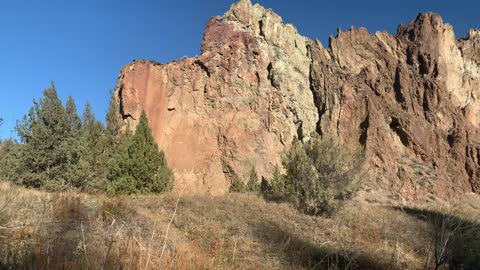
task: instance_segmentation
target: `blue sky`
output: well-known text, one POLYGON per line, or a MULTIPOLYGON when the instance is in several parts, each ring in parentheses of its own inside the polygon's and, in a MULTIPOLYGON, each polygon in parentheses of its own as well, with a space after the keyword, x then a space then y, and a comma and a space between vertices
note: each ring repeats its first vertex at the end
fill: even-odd
MULTIPOLYGON (((81 112, 86 101, 90 101, 98 118, 103 120, 108 102, 110 89, 114 88, 120 68, 134 59, 150 59, 164 63, 185 56, 193 56, 198 54, 205 24, 210 16, 223 14, 235 0, 177 0, 173 1, 155 0, 124 1, 120 0, 79 0, 75 1, 55 0, 0 0, 0 117, 4 117, 4 125, 0 127, 0 138, 11 137, 15 121, 23 116, 32 105, 32 100, 40 97, 43 90, 54 81, 61 98, 65 101, 68 96, 73 96, 81 112)), ((478 13, 480 9, 480 1, 416 0, 391 1, 387 0, 338 0, 334 1, 302 0, 291 1, 283 0, 252 0, 278 12, 286 22, 293 23, 302 34, 312 38, 318 38, 327 46, 328 35, 334 35, 338 27, 346 29, 353 25, 366 27, 371 32, 385 30, 394 33, 399 23, 405 24, 416 17, 419 12, 432 11, 440 13, 445 21, 452 24, 458 37, 464 36, 469 28, 480 28, 478 13)))

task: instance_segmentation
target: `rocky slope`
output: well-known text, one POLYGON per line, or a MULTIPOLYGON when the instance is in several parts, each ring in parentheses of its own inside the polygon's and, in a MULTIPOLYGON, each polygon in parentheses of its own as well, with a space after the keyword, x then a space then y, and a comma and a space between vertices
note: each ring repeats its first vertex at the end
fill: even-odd
POLYGON ((336 37, 331 37, 329 48, 324 48, 321 43, 301 36, 292 25, 283 23, 281 17, 270 10, 246 0, 241 0, 221 17, 213 17, 207 23, 200 56, 163 64, 150 61, 136 61, 122 69, 115 92, 119 100, 121 118, 135 127, 142 109, 146 111, 156 139, 176 174, 176 188, 220 194, 228 190, 231 180, 236 177, 246 179, 251 168, 255 167, 259 176, 270 176, 274 165, 280 163, 282 152, 289 147, 295 138, 306 140, 314 134, 332 134, 351 149, 366 147, 366 168, 369 174, 367 184, 411 200, 428 198, 430 193, 443 198, 449 198, 471 191, 480 192, 480 159, 478 130, 480 105, 477 99, 480 89, 480 30, 471 30, 466 38, 456 41, 452 27, 444 23, 439 15, 429 13, 420 15, 407 26, 400 26, 395 36, 381 31, 372 35, 364 28, 339 31, 336 37))

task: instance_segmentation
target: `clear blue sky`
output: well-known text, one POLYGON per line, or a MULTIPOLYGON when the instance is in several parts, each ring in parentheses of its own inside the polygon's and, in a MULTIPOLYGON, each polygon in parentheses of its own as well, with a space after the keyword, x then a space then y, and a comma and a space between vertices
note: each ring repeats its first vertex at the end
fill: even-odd
MULTIPOLYGON (((15 121, 23 116, 32 105, 32 100, 40 97, 43 89, 49 86, 51 81, 55 82, 60 96, 64 102, 69 95, 73 96, 81 112, 86 99, 90 101, 98 118, 103 120, 109 97, 109 89, 113 89, 121 67, 135 59, 151 59, 164 63, 185 56, 193 56, 198 54, 205 24, 210 16, 223 14, 235 0, 138 0, 134 1, 110 0, 0 0, 0 115, 5 121, 0 130, 0 139, 11 136, 15 121)), ((336 33, 337 26, 345 30, 352 25, 366 27, 371 33, 381 29, 393 33, 400 22, 406 24, 420 12, 431 11, 440 13, 445 21, 453 25, 458 37, 464 36, 469 28, 480 28, 479 12, 480 1, 420 0, 404 0, 400 1, 380 0, 369 1, 347 0, 324 1, 312 0, 253 0, 279 13, 286 22, 293 23, 302 34, 312 38, 318 38, 327 46, 328 36, 336 33)))

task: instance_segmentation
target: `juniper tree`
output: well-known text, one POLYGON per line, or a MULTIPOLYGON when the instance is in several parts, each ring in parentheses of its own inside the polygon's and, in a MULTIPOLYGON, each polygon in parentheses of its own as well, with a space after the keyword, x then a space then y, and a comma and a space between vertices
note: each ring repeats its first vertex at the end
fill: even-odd
POLYGON ((76 168, 79 158, 78 144, 75 142, 79 139, 72 125, 77 117, 73 100, 70 98, 68 111, 64 108, 61 101, 58 96, 53 82, 51 87, 44 90, 43 96, 39 101, 35 101, 28 114, 24 117, 22 122, 17 123, 16 130, 21 141, 24 145, 21 148, 20 166, 23 173, 16 179, 18 183, 33 187, 44 187, 57 189, 61 189, 73 185, 79 185, 76 173, 76 168))
POLYGON ((82 126, 88 125, 94 123, 96 120, 95 114, 93 113, 91 105, 89 101, 87 101, 85 105, 85 106, 82 117, 82 126))
MULTIPOLYGON (((3 122, 3 118, 0 117, 0 128, 2 126, 3 122)), ((2 143, 2 139, 0 137, 0 143, 2 143)))
POLYGON ((21 149, 22 145, 15 143, 12 139, 8 139, 3 141, 0 145, 0 179, 10 181, 14 181, 15 179, 19 179, 19 175, 21 174, 19 163, 21 159, 21 149))
POLYGON ((34 106, 30 108, 28 114, 24 115, 21 122, 17 121, 15 128, 15 130, 21 142, 25 144, 28 143, 32 136, 31 131, 33 123, 36 119, 36 112, 38 109, 38 105, 37 101, 33 100, 34 106))
POLYGON ((106 147, 104 143, 105 129, 102 123, 97 120, 88 101, 83 112, 80 139, 80 144, 81 156, 79 161, 78 172, 82 177, 83 180, 82 189, 93 190, 97 191, 100 190, 105 189, 105 185, 104 181, 106 176, 106 161, 103 157, 106 147))
POLYGON ((272 176, 269 182, 262 182, 262 192, 265 198, 265 199, 279 202, 284 201, 288 201, 288 200, 293 192, 292 186, 290 182, 285 181, 285 176, 280 173, 280 168, 277 164, 274 168, 272 176))
POLYGON ((156 193, 171 190, 173 181, 173 173, 168 167, 167 161, 163 152, 159 150, 158 146, 153 137, 148 122, 146 114, 143 110, 134 134, 119 147, 119 149, 109 164, 109 173, 108 178, 110 182, 108 189, 109 193, 118 194, 147 193, 156 193))
POLYGON ((108 110, 106 116, 106 129, 105 133, 106 137, 106 143, 112 151, 118 146, 125 137, 125 133, 122 133, 122 128, 124 125, 119 117, 119 105, 117 100, 114 94, 114 92, 110 91, 110 101, 108 110))
POLYGON ((231 184, 229 188, 229 192, 234 193, 244 193, 247 191, 247 187, 246 186, 238 176, 234 176, 232 180, 231 184))
POLYGON ((34 105, 23 119, 23 123, 18 123, 16 129, 21 140, 25 145, 22 152, 21 164, 24 174, 20 180, 25 186, 39 187, 45 185, 47 181, 57 181, 67 183, 64 177, 65 163, 67 156, 63 149, 64 140, 70 135, 70 125, 66 111, 57 95, 54 84, 43 92, 43 98, 38 102, 34 101, 34 105))
POLYGON ((250 168, 247 184, 244 183, 240 177, 236 176, 233 177, 229 190, 229 192, 242 193, 249 193, 260 194, 261 190, 260 189, 260 185, 258 182, 258 178, 255 166, 252 165, 251 170, 250 168))
POLYGON ((76 105, 74 99, 70 96, 67 100, 65 107, 66 112, 68 121, 70 126, 70 132, 65 139, 65 142, 63 146, 63 150, 67 156, 67 164, 65 173, 67 180, 67 184, 74 187, 81 188, 85 186, 87 180, 81 172, 80 163, 83 153, 81 137, 82 127, 82 122, 80 116, 78 115, 76 105))
POLYGON ((249 179, 246 186, 246 191, 252 193, 256 194, 260 194, 260 185, 258 182, 258 178, 255 166, 252 166, 249 173, 249 179))
POLYGON ((78 134, 80 131, 82 124, 80 117, 78 116, 76 106, 74 101, 72 97, 70 96, 69 96, 66 103, 66 111, 69 122, 73 131, 74 132, 78 134))

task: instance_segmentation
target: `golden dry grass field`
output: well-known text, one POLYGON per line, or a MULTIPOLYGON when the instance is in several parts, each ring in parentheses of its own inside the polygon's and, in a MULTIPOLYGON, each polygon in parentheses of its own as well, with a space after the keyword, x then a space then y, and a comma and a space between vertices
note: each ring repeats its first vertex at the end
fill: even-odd
POLYGON ((286 204, 269 203, 258 197, 246 194, 229 194, 219 197, 200 195, 173 194, 136 196, 112 198, 101 195, 91 195, 75 193, 48 193, 16 187, 3 183, 0 190, 0 269, 436 269, 447 269, 474 269, 478 266, 480 218, 478 212, 467 203, 462 206, 437 208, 384 205, 357 200, 349 202, 341 211, 331 218, 307 216, 298 212, 286 204))

